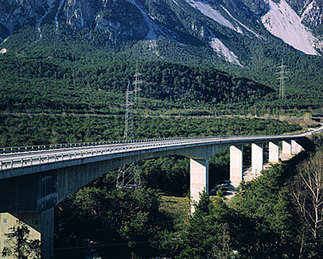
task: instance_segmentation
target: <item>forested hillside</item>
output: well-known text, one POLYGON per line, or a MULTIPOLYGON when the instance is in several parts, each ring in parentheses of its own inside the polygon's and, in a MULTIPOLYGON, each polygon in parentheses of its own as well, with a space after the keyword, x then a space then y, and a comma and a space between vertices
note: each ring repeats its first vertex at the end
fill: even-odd
POLYGON ((132 80, 137 68, 140 72, 143 82, 140 94, 142 98, 139 108, 144 108, 152 110, 165 107, 182 108, 186 106, 195 106, 238 103, 248 106, 265 96, 267 100, 274 99, 274 90, 246 78, 236 77, 220 71, 206 67, 194 67, 158 61, 143 61, 137 62, 133 59, 126 60, 114 58, 112 55, 105 58, 88 60, 82 59, 72 61, 55 58, 49 56, 35 58, 16 56, 6 56, 0 57, 0 76, 1 102, 0 106, 2 111, 47 111, 92 112, 99 112, 103 113, 116 112, 123 113, 122 109, 125 101, 125 93, 128 80, 132 80))
POLYGON ((248 66, 241 68, 223 63, 212 55, 204 54, 197 49, 182 49, 166 39, 159 39, 158 56, 146 49, 141 43, 121 43, 114 45, 110 42, 101 42, 86 39, 87 31, 62 31, 59 36, 44 25, 43 33, 45 37, 38 41, 32 29, 28 28, 10 37, 2 46, 7 48, 8 52, 0 56, 0 95, 2 111, 64 111, 114 113, 122 112, 125 100, 124 95, 128 79, 132 79, 137 70, 142 73, 141 78, 144 82, 140 96, 143 98, 138 108, 145 108, 149 110, 178 109, 186 109, 190 107, 201 107, 205 110, 232 106, 236 109, 242 107, 248 109, 252 105, 264 109, 304 109, 303 114, 308 107, 316 109, 321 107, 322 89, 321 57, 305 56, 298 53, 288 53, 274 45, 267 46, 276 54, 265 52, 250 42, 250 46, 257 55, 248 66), (281 57, 284 57, 284 62, 290 66, 285 88, 286 100, 278 100, 277 66, 281 63, 281 57), (267 59, 266 55, 273 58, 267 59), (166 52, 162 54, 163 48, 166 52))

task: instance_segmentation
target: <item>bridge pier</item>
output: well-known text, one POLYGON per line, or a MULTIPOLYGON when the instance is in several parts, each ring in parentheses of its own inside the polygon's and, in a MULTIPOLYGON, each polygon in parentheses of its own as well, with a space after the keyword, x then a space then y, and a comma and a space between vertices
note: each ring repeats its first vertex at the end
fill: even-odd
POLYGON ((289 159, 292 154, 291 141, 289 140, 283 140, 282 143, 282 149, 281 158, 284 160, 289 159))
POLYGON ((279 143, 277 142, 269 142, 269 162, 272 163, 278 163, 279 161, 279 143))
POLYGON ((263 143, 252 143, 251 148, 251 160, 252 172, 254 175, 258 175, 263 169, 263 143))
POLYGON ((297 141, 293 140, 292 139, 291 144, 292 154, 298 154, 304 150, 304 149, 297 141))
POLYGON ((190 161, 190 194, 192 203, 191 204, 191 213, 194 213, 195 209, 193 205, 194 203, 199 201, 199 195, 202 191, 206 190, 207 194, 209 193, 208 188, 209 190, 209 172, 208 159, 195 159, 191 158, 190 161))
POLYGON ((53 257, 54 253, 54 208, 51 208, 47 210, 40 213, 41 215, 41 249, 42 259, 49 259, 53 257))
POLYGON ((292 154, 291 145, 291 141, 289 140, 285 140, 283 141, 282 142, 282 154, 286 155, 290 155, 292 154))
POLYGON ((240 184, 243 179, 243 145, 234 145, 230 146, 230 181, 232 186, 236 188, 240 184))

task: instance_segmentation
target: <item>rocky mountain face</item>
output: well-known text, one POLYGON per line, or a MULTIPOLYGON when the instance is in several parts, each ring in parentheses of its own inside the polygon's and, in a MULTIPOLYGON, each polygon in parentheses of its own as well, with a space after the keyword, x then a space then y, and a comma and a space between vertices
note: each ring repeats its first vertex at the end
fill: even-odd
POLYGON ((302 22, 309 27, 313 29, 317 28, 322 27, 323 23, 323 1, 321 0, 306 0, 302 1, 294 0, 287 0, 288 4, 294 9, 301 18, 302 22))
POLYGON ((157 39, 162 38, 170 40, 179 45, 198 46, 209 49, 224 60, 238 66, 243 66, 250 55, 250 41, 257 41, 259 45, 266 44, 277 37, 298 51, 311 55, 321 55, 323 46, 319 28, 322 26, 322 0, 316 0, 2 0, 0 7, 0 41, 4 41, 8 36, 28 26, 34 27, 39 39, 43 37, 42 26, 49 24, 58 35, 61 29, 86 29, 105 39, 114 42, 147 40, 152 48, 157 48, 157 39))
POLYGON ((99 31, 107 35, 108 39, 116 38, 120 37, 127 40, 144 38, 147 33, 147 28, 145 23, 139 10, 126 0, 111 1, 101 0, 11 0, 4 0, 0 8, 0 37, 3 39, 18 30, 27 25, 35 26, 41 38, 41 26, 46 23, 54 23, 56 32, 59 32, 59 25, 67 25, 75 29, 88 28, 99 31))

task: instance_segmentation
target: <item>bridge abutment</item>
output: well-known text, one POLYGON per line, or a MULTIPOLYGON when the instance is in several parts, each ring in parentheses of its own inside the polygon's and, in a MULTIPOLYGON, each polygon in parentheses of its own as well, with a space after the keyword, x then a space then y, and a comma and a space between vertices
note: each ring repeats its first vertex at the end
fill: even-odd
MULTIPOLYGON (((29 236, 28 240, 39 240, 41 243, 41 259, 49 259, 53 257, 54 245, 54 208, 52 208, 43 212, 12 212, 0 213, 0 255, 4 247, 11 245, 14 243, 7 244, 6 234, 13 232, 13 228, 19 225, 19 220, 26 225, 29 231, 29 236)), ((15 258, 14 256, 6 258, 12 259, 15 258)), ((36 254, 34 258, 38 258, 36 254)))
MULTIPOLYGON (((6 234, 15 232, 14 228, 19 226, 19 221, 27 226, 29 232, 27 240, 37 240, 41 241, 41 214, 38 212, 6 212, 4 213, 0 213, 0 255, 2 252, 4 247, 14 247, 15 245, 14 241, 9 241, 6 234)), ((32 257, 38 258, 37 251, 31 251, 34 254, 28 255, 32 257)), ((15 256, 5 257, 11 259, 15 258, 15 256)), ((41 257, 44 258, 51 258, 49 257, 41 257)))

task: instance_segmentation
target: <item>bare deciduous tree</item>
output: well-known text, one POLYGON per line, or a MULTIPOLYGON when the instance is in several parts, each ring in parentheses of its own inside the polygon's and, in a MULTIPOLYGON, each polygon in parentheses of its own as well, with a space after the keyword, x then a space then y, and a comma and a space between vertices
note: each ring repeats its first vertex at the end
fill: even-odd
POLYGON ((298 169, 299 174, 295 178, 295 180, 292 186, 292 194, 295 202, 305 223, 306 228, 313 238, 315 247, 318 249, 319 233, 320 230, 323 226, 323 152, 317 152, 314 156, 300 165, 298 169))

